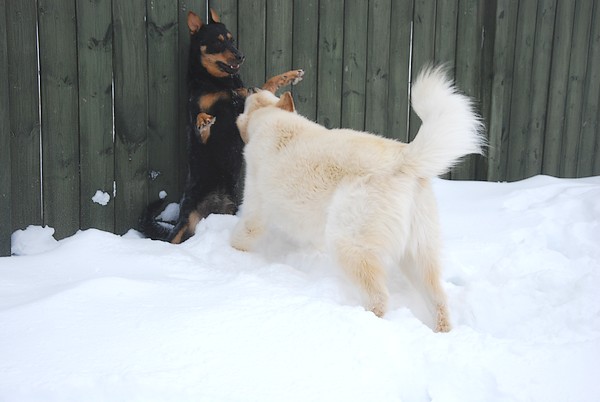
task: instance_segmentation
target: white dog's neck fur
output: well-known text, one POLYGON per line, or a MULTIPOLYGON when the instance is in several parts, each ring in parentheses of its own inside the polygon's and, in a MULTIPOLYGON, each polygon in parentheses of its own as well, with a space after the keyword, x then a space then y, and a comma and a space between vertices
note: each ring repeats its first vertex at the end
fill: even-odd
POLYGON ((446 78, 442 69, 425 69, 413 87, 413 106, 424 122, 415 140, 408 144, 366 133, 345 129, 329 130, 295 113, 291 96, 288 92, 280 98, 265 92, 254 94, 247 99, 244 113, 237 120, 242 137, 247 144, 244 152, 247 168, 244 198, 240 220, 232 235, 232 245, 241 250, 252 251, 257 241, 269 228, 275 228, 300 242, 313 244, 330 252, 345 271, 368 296, 367 308, 380 317, 386 312, 388 297, 386 278, 390 263, 404 271, 424 297, 433 315, 436 331, 448 331, 450 326, 445 297, 439 275, 439 227, 434 196, 429 183, 429 178, 447 171, 463 155, 481 150, 480 123, 467 97, 458 94, 446 78))

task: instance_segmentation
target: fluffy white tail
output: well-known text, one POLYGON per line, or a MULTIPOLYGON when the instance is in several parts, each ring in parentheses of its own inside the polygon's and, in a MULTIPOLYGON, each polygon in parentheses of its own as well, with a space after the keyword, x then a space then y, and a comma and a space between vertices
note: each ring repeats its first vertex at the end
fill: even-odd
POLYGON ((412 93, 411 100, 413 109, 422 120, 422 124, 415 138, 405 149, 402 171, 409 171, 419 177, 431 177, 438 176, 446 172, 459 161, 461 157, 474 153, 481 154, 485 141, 482 132, 483 126, 480 119, 474 110, 473 104, 468 97, 458 93, 442 67, 427 67, 422 70, 412 87, 412 93))

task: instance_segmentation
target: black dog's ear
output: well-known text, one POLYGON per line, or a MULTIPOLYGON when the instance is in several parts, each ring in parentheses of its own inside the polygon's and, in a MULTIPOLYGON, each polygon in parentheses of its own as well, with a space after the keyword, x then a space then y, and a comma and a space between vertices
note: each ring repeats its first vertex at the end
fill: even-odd
POLYGON ((203 23, 199 16, 190 10, 188 13, 187 21, 190 34, 194 34, 202 27, 203 23))
POLYGON ((213 10, 215 9, 210 8, 210 13, 209 22, 212 23, 218 23, 220 22, 220 18, 218 14, 213 10))

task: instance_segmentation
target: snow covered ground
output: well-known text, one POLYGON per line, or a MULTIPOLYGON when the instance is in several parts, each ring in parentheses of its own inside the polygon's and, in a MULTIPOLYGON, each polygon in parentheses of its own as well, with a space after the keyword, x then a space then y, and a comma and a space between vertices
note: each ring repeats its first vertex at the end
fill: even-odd
POLYGON ((512 184, 435 181, 442 223, 444 276, 454 327, 449 334, 435 334, 425 324, 418 296, 399 278, 393 278, 391 309, 382 320, 360 307, 360 295, 325 257, 309 250, 295 250, 276 237, 267 245, 266 256, 239 252, 227 245, 236 216, 212 216, 199 224, 197 234, 181 246, 143 239, 134 230, 123 237, 90 229, 56 242, 51 228, 31 227, 13 234, 13 256, 0 258, 0 401, 256 401, 600 401, 600 177, 567 180, 540 176, 512 184))

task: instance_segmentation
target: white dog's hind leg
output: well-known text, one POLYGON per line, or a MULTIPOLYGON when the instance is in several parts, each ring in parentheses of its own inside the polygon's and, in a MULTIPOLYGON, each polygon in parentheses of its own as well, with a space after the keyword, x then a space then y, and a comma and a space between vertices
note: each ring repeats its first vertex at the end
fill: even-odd
POLYGON ((421 180, 414 196, 416 205, 411 214, 412 218, 406 251, 403 267, 407 275, 420 292, 427 304, 428 309, 434 318, 436 332, 447 332, 451 330, 450 319, 447 306, 447 298, 441 282, 441 267, 439 254, 441 247, 439 225, 436 203, 429 181, 421 180))
POLYGON ((441 283, 440 272, 440 266, 437 252, 428 253, 424 252, 417 258, 417 267, 421 272, 422 285, 431 308, 435 313, 435 332, 449 332, 451 327, 447 305, 447 299, 441 283))
POLYGON ((338 262, 347 273, 366 293, 368 300, 366 308, 381 318, 386 312, 389 295, 386 283, 386 276, 384 268, 379 259, 369 251, 360 245, 338 243, 335 247, 336 255, 338 262))
MULTIPOLYGON (((451 328, 450 320, 447 305, 447 298, 441 282, 439 257, 437 248, 432 244, 428 243, 426 239, 420 239, 416 241, 417 249, 410 253, 411 255, 404 258, 401 265, 405 273, 422 296, 427 304, 427 307, 433 316, 435 328, 435 332, 449 332, 451 328)), ((415 241, 414 237, 411 241, 415 241)))

